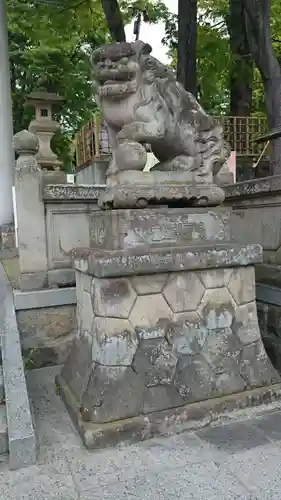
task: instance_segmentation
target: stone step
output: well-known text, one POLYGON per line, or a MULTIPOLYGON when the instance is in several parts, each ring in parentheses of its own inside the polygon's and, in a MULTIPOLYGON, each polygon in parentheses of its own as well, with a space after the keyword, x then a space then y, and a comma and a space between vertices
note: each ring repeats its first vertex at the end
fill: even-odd
POLYGON ((0 404, 0 455, 8 453, 8 447, 9 449, 8 442, 8 432, 6 414, 6 408, 5 404, 0 404))

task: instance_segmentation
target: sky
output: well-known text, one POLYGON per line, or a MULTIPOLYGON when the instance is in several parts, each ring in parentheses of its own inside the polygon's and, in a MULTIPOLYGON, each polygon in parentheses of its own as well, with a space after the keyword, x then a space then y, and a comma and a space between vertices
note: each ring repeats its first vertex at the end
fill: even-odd
MULTIPOLYGON (((166 54, 168 49, 161 44, 161 41, 164 36, 165 32, 165 27, 164 23, 160 23, 156 25, 151 25, 146 23, 142 23, 140 31, 140 40, 150 44, 153 50, 152 55, 158 59, 165 64, 169 63, 169 59, 166 54)), ((163 0, 163 1, 172 13, 177 13, 177 0, 163 0)), ((134 40, 133 31, 133 23, 132 23, 126 27, 126 36, 128 41, 134 40)))

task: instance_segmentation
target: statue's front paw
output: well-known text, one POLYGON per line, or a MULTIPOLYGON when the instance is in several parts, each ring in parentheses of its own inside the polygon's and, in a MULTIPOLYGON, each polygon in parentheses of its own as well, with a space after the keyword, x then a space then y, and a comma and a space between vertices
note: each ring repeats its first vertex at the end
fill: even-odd
POLYGON ((136 170, 140 171, 144 169, 147 161, 147 153, 145 148, 139 143, 132 141, 127 141, 121 144, 120 144, 115 152, 115 160, 119 171, 130 170, 136 170))

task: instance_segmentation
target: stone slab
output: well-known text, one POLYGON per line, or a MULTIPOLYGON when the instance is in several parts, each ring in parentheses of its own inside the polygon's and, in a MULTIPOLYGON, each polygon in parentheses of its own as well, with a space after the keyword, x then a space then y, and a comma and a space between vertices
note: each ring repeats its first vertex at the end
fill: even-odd
POLYGON ((105 424, 93 424, 88 422, 82 421, 80 412, 76 405, 72 395, 61 376, 59 375, 56 380, 60 388, 60 394, 74 423, 78 430, 83 442, 88 449, 99 449, 115 445, 121 442, 132 442, 145 440, 155 436, 183 432, 184 430, 197 429, 218 420, 222 415, 226 415, 233 410, 245 408, 249 406, 257 406, 264 403, 281 399, 281 384, 277 384, 270 386, 246 391, 232 395, 204 401, 166 410, 159 411, 141 416, 126 419, 105 424))
POLYGON ((278 175, 242 182, 223 187, 224 188, 227 202, 234 198, 250 197, 259 196, 265 196, 267 195, 281 193, 281 176, 278 175))
POLYGON ((63 268, 59 269, 52 269, 48 271, 48 286, 51 288, 58 286, 59 287, 66 287, 75 286, 75 273, 74 269, 70 268, 63 268))
POLYGON ((154 474, 149 471, 146 477, 136 478, 122 482, 110 483, 103 487, 93 488, 80 498, 83 500, 89 500, 106 496, 106 500, 125 499, 129 498, 136 500, 169 500, 172 498, 180 500, 190 499, 203 500, 255 500, 255 498, 249 494, 246 488, 232 475, 226 471, 222 472, 215 464, 209 463, 202 463, 200 464, 188 464, 185 468, 163 471, 158 474, 154 474))
POLYGON ((64 201, 78 202, 85 201, 97 201, 101 193, 105 190, 106 186, 104 185, 85 185, 63 184, 48 184, 43 187, 43 191, 42 195, 44 201, 55 201, 59 202, 64 201))
POLYGON ((13 470, 28 465, 34 464, 36 460, 36 441, 29 401, 27 391, 22 357, 20 340, 13 300, 13 293, 2 266, 0 263, 0 324, 1 344, 6 406, 9 443, 10 466, 13 470))
POLYGON ((65 305, 69 305, 76 304, 76 287, 69 288, 36 290, 30 291, 25 291, 15 290, 14 292, 15 310, 18 311, 25 310, 42 308, 47 307, 53 307, 65 305))
POLYGON ((280 494, 281 467, 280 462, 280 446, 275 446, 272 442, 265 445, 256 447, 246 451, 237 452, 232 454, 225 459, 224 464, 223 471, 228 470, 245 486, 255 500, 280 500, 280 494))
POLYGON ((36 290, 40 289, 47 288, 48 284, 48 277, 47 272, 43 271, 39 271, 37 272, 25 273, 21 273, 20 278, 20 288, 23 290, 36 290))
POLYGON ((167 245, 171 246, 188 244, 188 242, 215 241, 230 240, 230 235, 228 221, 230 214, 229 209, 220 208, 214 209, 170 208, 164 207, 152 208, 154 209, 135 210, 131 209, 114 211, 100 211, 90 216, 90 247, 112 250, 151 246, 162 246, 167 245))
POLYGON ((262 261, 262 246, 255 244, 245 244, 223 243, 207 244, 205 243, 200 245, 193 245, 181 247, 163 247, 148 249, 136 249, 124 251, 103 251, 101 250, 80 248, 72 250, 72 256, 75 268, 80 271, 100 278, 159 273, 175 271, 194 270, 199 269, 201 270, 211 268, 245 266, 258 263, 262 261))
POLYGON ((219 206, 224 200, 225 196, 223 190, 216 185, 204 183, 191 183, 172 181, 171 182, 152 184, 117 184, 111 188, 109 185, 99 198, 98 204, 103 209, 134 208, 134 207, 142 209, 157 204, 166 204, 170 206, 190 206, 196 207, 219 206))
POLYGON ((259 432, 258 430, 251 426, 251 422, 234 422, 221 426, 217 425, 203 429, 197 432, 199 438, 223 451, 233 453, 253 448, 267 444, 269 441, 266 436, 259 432))

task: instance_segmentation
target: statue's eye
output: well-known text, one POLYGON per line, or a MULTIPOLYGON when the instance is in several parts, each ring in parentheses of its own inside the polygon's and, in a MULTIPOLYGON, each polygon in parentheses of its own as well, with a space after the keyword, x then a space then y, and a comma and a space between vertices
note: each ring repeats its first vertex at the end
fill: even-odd
POLYGON ((145 62, 145 68, 149 70, 155 69, 156 66, 154 61, 152 59, 148 58, 145 62))

